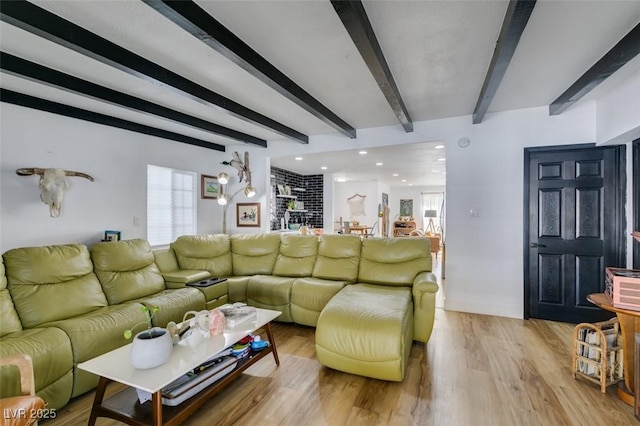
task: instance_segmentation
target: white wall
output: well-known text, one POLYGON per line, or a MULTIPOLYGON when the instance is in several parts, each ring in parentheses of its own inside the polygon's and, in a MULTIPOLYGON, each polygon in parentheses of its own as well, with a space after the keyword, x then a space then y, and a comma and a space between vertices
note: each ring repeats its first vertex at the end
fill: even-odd
POLYGON ((365 195, 364 206, 365 215, 356 217, 355 218, 361 225, 372 226, 378 221, 378 198, 380 198, 377 181, 369 181, 367 182, 336 182, 334 185, 334 216, 338 221, 341 216, 343 221, 350 221, 354 218, 350 217, 350 212, 347 200, 355 194, 365 195))
MULTIPOLYGON (((0 132, 0 252, 16 247, 77 242, 90 245, 100 240, 105 229, 121 230, 123 239, 146 238, 146 166, 150 164, 198 172, 198 233, 216 233, 222 230, 222 207, 214 200, 202 200, 199 195, 200 173, 215 175, 224 170, 236 178, 231 167, 220 165, 221 161, 230 159, 230 154, 175 142, 8 104, 1 103, 0 110, 2 124, 0 132), (57 167, 87 173, 95 178, 95 183, 79 177, 68 177, 70 185, 64 199, 61 218, 50 218, 47 206, 39 200, 38 176, 23 177, 16 175, 15 170, 24 167, 57 167), (134 226, 134 217, 140 218, 140 226, 134 226)), ((251 164, 255 175, 254 184, 258 190, 255 200, 262 203, 263 219, 267 212, 265 199, 264 161, 258 161, 251 164)), ((228 213, 229 232, 235 232, 235 206, 230 206, 228 213)), ((247 201, 241 194, 234 201, 247 201)), ((260 231, 253 228, 241 228, 254 232, 260 231)))
MULTIPOLYGON (((601 144, 610 143, 622 144, 640 138, 640 73, 636 73, 631 75, 625 80, 616 86, 597 100, 597 142, 601 144)), ((640 54, 632 60, 637 63, 640 63, 640 54)), ((633 64, 629 64, 631 69, 634 69, 633 64)), ((619 73, 626 70, 624 68, 617 72, 619 73)), ((616 78, 616 73, 609 78, 616 78)))

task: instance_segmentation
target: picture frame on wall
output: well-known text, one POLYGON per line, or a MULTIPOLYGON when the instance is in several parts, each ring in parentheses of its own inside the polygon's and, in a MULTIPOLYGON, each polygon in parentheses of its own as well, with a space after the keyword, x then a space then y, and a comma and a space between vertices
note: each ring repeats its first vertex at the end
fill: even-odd
POLYGON ((220 193, 220 186, 218 180, 216 176, 212 176, 201 174, 201 199, 217 199, 220 193))
POLYGON ((400 202, 400 217, 405 217, 409 218, 413 217, 413 199, 401 199, 400 202))
POLYGON ((236 227, 260 227, 260 203, 236 203, 236 220, 237 218, 236 227))
POLYGON ((121 239, 121 231, 109 230, 105 230, 104 234, 104 238, 103 241, 120 241, 121 239))

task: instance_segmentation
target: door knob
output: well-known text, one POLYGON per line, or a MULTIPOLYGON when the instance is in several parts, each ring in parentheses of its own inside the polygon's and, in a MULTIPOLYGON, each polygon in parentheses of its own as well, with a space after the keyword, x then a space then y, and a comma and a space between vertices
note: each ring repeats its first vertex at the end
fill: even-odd
POLYGON ((541 247, 543 248, 547 246, 543 244, 534 243, 531 243, 530 246, 532 248, 536 248, 541 247))

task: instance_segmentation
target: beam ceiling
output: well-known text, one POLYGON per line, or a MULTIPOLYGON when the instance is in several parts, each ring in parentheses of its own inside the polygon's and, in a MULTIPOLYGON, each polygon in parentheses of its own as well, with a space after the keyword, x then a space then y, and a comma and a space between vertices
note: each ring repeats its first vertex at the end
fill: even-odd
POLYGON ((481 123, 489 107, 507 69, 519 42, 521 36, 527 24, 537 0, 510 0, 492 58, 486 77, 473 113, 473 124, 477 124, 481 123))
POLYGON ((363 5, 361 1, 333 0, 331 2, 335 10, 359 51, 361 55, 396 116, 407 133, 413 131, 413 123, 399 91, 367 15, 363 5))
POLYGON ((48 11, 26 1, 1 1, 0 6, 0 19, 10 24, 98 61, 116 68, 129 74, 171 89, 183 95, 206 105, 223 111, 235 117, 270 130, 301 143, 308 143, 308 136, 289 127, 241 105, 132 52, 48 11))
POLYGON ((615 72, 640 53, 640 24, 638 24, 599 60, 554 101, 549 106, 549 115, 555 115, 560 114, 615 72))
POLYGON ((11 90, 0 88, 0 101, 39 110, 69 117, 131 131, 197 146, 224 152, 225 146, 199 139, 141 124, 95 112, 89 111, 17 92, 11 90))
POLYGON ((48 85, 72 93, 77 94, 152 115, 161 117, 217 135, 260 146, 267 147, 267 141, 244 133, 215 124, 127 94, 78 78, 15 56, 5 52, 0 52, 0 68, 10 74, 48 85))
POLYGON ((187 32, 233 62, 288 99, 339 131, 352 138, 356 138, 356 130, 293 81, 214 18, 192 1, 142 0, 148 5, 187 32))

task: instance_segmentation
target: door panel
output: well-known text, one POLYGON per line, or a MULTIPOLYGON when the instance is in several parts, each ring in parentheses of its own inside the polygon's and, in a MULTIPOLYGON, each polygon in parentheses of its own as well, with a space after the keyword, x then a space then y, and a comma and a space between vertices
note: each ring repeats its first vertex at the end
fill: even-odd
POLYGON ((525 317, 541 318, 570 322, 592 322, 609 318, 611 314, 599 309, 586 300, 587 294, 603 292, 604 288, 604 266, 619 266, 624 258, 624 246, 621 242, 624 231, 624 220, 620 220, 624 203, 624 169, 619 165, 624 156, 624 147, 587 148, 582 146, 527 150, 525 168, 527 203, 525 271, 525 317))

